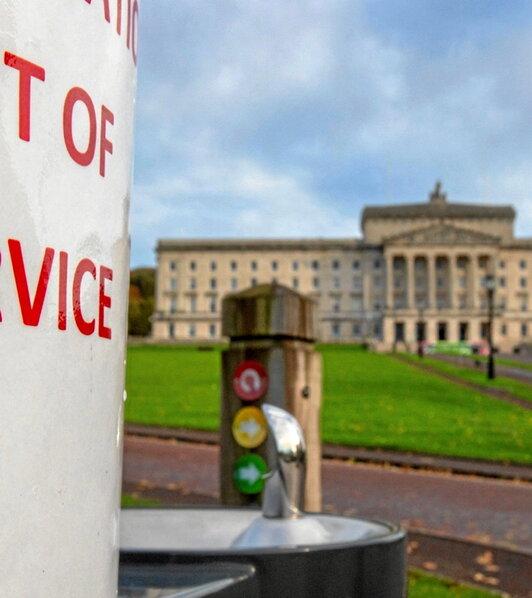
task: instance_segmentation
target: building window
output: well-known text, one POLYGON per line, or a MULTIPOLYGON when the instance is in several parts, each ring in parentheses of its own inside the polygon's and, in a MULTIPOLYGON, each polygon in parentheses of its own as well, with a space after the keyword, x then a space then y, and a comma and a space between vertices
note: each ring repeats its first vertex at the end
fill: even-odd
POLYGON ((189 299, 189 310, 191 313, 195 313, 197 308, 197 300, 196 296, 191 296, 189 299))
POLYGON ((352 268, 356 270, 359 270, 360 268, 360 261, 358 260, 354 260, 352 263, 352 268))
POLYGON ((503 288, 506 286, 506 278, 504 277, 499 277, 499 285, 502 289, 503 288))
POLYGON ((352 300, 352 307, 354 311, 361 311, 363 308, 363 304, 362 297, 360 296, 354 296, 352 300))
POLYGON ((175 278, 171 278, 169 279, 170 289, 172 291, 176 291, 177 289, 177 279, 175 278))
POLYGON ((406 306, 406 301, 403 295, 395 297, 394 298, 394 303, 393 301, 394 308, 399 309, 404 309, 406 306))
POLYGON ((506 298, 505 296, 501 296, 500 298, 499 296, 499 309, 504 310, 506 309, 506 298))
POLYGON ((299 267, 299 265, 298 261, 293 261, 292 264, 292 269, 295 271, 297 271, 299 267))
POLYGON ((238 283, 237 278, 231 278, 230 282, 230 286, 232 290, 236 290, 238 287, 238 283))
POLYGON ((528 326, 526 323, 522 323, 520 328, 521 336, 522 338, 526 338, 528 335, 528 326))
POLYGON ((443 289, 445 286, 445 278, 440 276, 438 277, 437 278, 437 288, 439 289, 443 289))
POLYGON ((175 314, 177 311, 177 302, 175 298, 171 298, 170 303, 170 313, 175 314))
POLYGON ((334 277, 332 282, 333 284, 333 288, 336 289, 340 289, 341 285, 341 281, 339 277, 334 277))
POLYGON ((217 267, 217 263, 215 261, 211 261, 210 266, 210 270, 212 271, 216 271, 217 267))
POLYGON ((381 301, 377 300, 374 303, 374 310, 376 311, 380 311, 382 309, 382 305, 381 301))
POLYGON ((276 261, 272 261, 271 263, 271 267, 273 271, 277 271, 278 269, 278 262, 276 261))
POLYGON ((464 341, 468 340, 468 322, 460 322, 459 325, 459 339, 460 341, 464 341))
POLYGON ((361 325, 358 323, 354 323, 352 329, 352 333, 354 337, 360 337, 361 335, 361 325))
POLYGON ((332 303, 332 311, 336 313, 338 313, 340 310, 340 300, 338 299, 334 299, 332 303))
POLYGON ((299 287, 299 282, 298 278, 293 278, 292 281, 292 285, 294 289, 298 289, 299 287))
POLYGON ((230 267, 232 271, 236 271, 238 266, 236 261, 231 261, 230 266, 230 267))
POLYGON ((189 269, 192 271, 196 271, 196 263, 195 261, 191 261, 189 264, 189 269))
POLYGON ((421 276, 417 276, 415 280, 415 284, 416 290, 421 290, 425 289, 426 285, 425 282, 425 278, 421 276))
POLYGON ((337 270, 340 269, 340 264, 339 260, 333 260, 332 264, 332 268, 333 270, 337 270))
POLYGON ((463 289, 464 288, 466 287, 466 277, 464 276, 460 276, 458 279, 458 287, 463 289))
POLYGON ((527 286, 527 278, 523 277, 521 277, 520 280, 519 285, 520 283, 520 288, 526 288, 527 286))
POLYGON ((313 260, 311 263, 311 268, 314 270, 319 270, 320 265, 318 260, 313 260))
POLYGON ((252 278, 251 281, 251 285, 252 287, 257 286, 257 280, 256 278, 252 278))
POLYGON ((171 261, 169 265, 169 267, 171 271, 175 271, 177 266, 175 261, 171 261))
POLYGON ((393 270, 396 271, 402 272, 405 268, 404 267, 405 265, 404 260, 400 259, 395 259, 393 262, 393 270))
POLYGON ((447 308, 447 299, 444 297, 438 297, 436 302, 437 304, 437 309, 443 309, 447 308))
POLYGON ((171 322, 168 326, 168 334, 169 338, 174 338, 175 336, 175 325, 172 323, 171 322))
POLYGON ((381 267, 381 261, 380 259, 376 259, 375 261, 374 259, 374 269, 380 269, 381 267))
POLYGON ((257 263, 256 261, 252 261, 251 264, 251 269, 252 271, 256 271, 258 266, 257 267, 257 263))
POLYGON ((507 326, 506 324, 502 324, 500 328, 500 333, 502 336, 506 336, 507 334, 507 326))
POLYGON ((333 323, 331 327, 332 336, 337 339, 340 335, 340 325, 337 323, 333 323))
POLYGON ((353 289, 356 290, 361 290, 362 288, 362 280, 360 276, 354 276, 353 279, 353 289))
POLYGON ((211 278, 210 281, 210 289, 214 290, 215 289, 217 288, 217 279, 215 278, 211 278))
POLYGON ((519 265, 520 269, 522 270, 526 269, 527 265, 527 262, 524 260, 520 260, 519 265))
POLYGON ((460 295, 458 299, 459 303, 459 309, 463 309, 462 310, 467 308, 467 296, 465 295, 460 295))
POLYGON ((210 324, 209 327, 209 334, 210 338, 216 338, 216 325, 214 324, 210 324))
POLYGON ((271 280, 272 285, 273 284, 277 284, 278 283, 278 279, 275 277, 274 276, 271 280))
POLYGON ((395 334, 394 338, 396 342, 400 342, 404 341, 404 322, 395 322, 394 330, 395 334))
POLYGON ((377 275, 373 277, 373 284, 374 288, 381 288, 382 286, 382 280, 381 276, 377 275))
POLYGON ((314 289, 319 289, 320 285, 320 279, 316 277, 312 279, 312 285, 314 289))
POLYGON ((403 285, 403 280, 402 276, 395 276, 394 279, 394 288, 399 289, 397 288, 401 288, 403 285))
POLYGON ((504 260, 500 260, 499 263, 499 267, 500 269, 504 269, 506 266, 506 264, 504 260))
POLYGON ((196 327, 194 324, 190 324, 192 325, 189 325, 189 330, 188 328, 189 336, 190 338, 194 338, 196 335, 196 327))
POLYGON ((196 278, 190 278, 189 281, 189 289, 194 290, 196 289, 196 278))
POLYGON ((522 296, 520 299, 520 308, 522 312, 526 312, 528 307, 528 300, 527 296, 522 296))
POLYGON ((209 303, 209 309, 211 313, 216 313, 217 309, 217 298, 214 296, 210 298, 209 303))
POLYGON ((438 339, 439 341, 443 341, 447 340, 447 323, 445 322, 438 322, 437 329, 438 335, 438 339))
POLYGON ((381 337, 382 333, 382 326, 380 322, 375 322, 373 326, 373 331, 374 337, 379 338, 381 337))

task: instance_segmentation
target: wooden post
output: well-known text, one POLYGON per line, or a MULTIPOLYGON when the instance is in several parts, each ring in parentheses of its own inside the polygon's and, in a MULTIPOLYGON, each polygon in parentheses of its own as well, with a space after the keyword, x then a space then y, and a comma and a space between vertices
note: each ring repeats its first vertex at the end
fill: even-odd
POLYGON ((305 510, 310 511, 321 511, 321 454, 320 431, 321 381, 321 356, 313 350, 317 327, 315 305, 312 300, 276 283, 257 286, 225 297, 222 303, 222 335, 230 337, 230 346, 222 355, 221 416, 221 499, 223 504, 232 505, 255 504, 260 501, 260 494, 244 494, 234 485, 233 474, 236 460, 245 455, 256 455, 264 459, 270 469, 274 461, 274 447, 268 439, 255 447, 247 448, 236 441, 232 431, 236 415, 245 407, 257 407, 266 402, 287 410, 297 418, 304 432, 307 448, 307 472, 305 492, 305 510), (239 374, 248 367, 265 375, 260 384, 256 373, 246 381, 251 385, 256 384, 257 399, 241 398, 244 393, 238 385, 239 374))

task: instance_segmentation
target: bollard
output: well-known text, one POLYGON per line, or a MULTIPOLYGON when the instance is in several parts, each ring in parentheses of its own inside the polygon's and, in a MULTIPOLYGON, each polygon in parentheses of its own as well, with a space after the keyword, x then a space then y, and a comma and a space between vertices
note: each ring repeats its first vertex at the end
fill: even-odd
POLYGON ((321 356, 313 350, 317 328, 314 302, 286 287, 276 284, 264 284, 227 296, 222 301, 222 334, 230 339, 229 348, 222 353, 221 426, 220 495, 223 504, 236 506, 258 503, 264 484, 263 476, 267 471, 267 464, 275 461, 275 448, 267 440, 267 424, 259 408, 266 402, 287 410, 297 418, 303 430, 307 447, 307 470, 304 505, 306 511, 319 511, 321 507, 321 450, 319 421, 321 400, 321 356))
POLYGON ((0 7, 0 192, 2 211, 0 222, 0 480, 2 554, 0 562, 0 596, 110 598, 117 594, 119 503, 120 497, 126 322, 129 270, 128 219, 139 0, 105 3, 86 0, 2 0, 0 7))

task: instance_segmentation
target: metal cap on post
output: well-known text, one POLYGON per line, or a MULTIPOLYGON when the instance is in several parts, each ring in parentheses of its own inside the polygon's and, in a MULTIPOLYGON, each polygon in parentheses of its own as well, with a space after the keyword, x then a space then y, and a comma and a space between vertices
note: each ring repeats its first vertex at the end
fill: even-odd
POLYGON ((319 428, 319 414, 321 402, 321 356, 313 350, 317 327, 315 304, 313 300, 279 284, 263 284, 224 297, 222 304, 222 334, 230 338, 230 346, 222 355, 221 438, 221 496, 223 504, 240 505, 259 502, 264 484, 264 475, 275 461, 275 448, 267 437, 268 425, 260 409, 266 402, 286 410, 294 415, 303 429, 307 446, 307 479, 305 487, 305 509, 315 511, 321 509, 321 450, 319 428))

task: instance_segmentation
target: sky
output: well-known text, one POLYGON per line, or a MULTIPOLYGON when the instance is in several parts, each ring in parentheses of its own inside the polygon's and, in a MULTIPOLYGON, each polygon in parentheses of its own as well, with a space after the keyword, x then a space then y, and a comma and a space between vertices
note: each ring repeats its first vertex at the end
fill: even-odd
POLYGON ((513 204, 517 211, 515 234, 532 238, 532 4, 527 0, 199 0, 144 0, 141 5, 136 113, 134 182, 131 211, 132 267, 155 265, 158 238, 346 238, 361 237, 360 218, 364 206, 424 202, 439 178, 450 202, 513 204))

